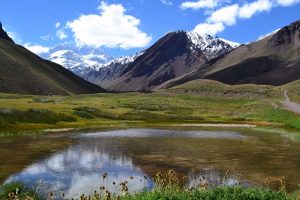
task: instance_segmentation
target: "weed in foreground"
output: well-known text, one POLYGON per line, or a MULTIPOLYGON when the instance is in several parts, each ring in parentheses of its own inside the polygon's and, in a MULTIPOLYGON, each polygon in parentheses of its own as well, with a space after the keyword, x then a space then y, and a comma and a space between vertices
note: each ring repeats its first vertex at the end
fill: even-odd
MULTIPOLYGON (((195 176, 195 171, 193 171, 191 180, 186 176, 179 176, 174 170, 170 170, 166 173, 158 172, 152 180, 145 176, 142 179, 138 180, 144 184, 144 190, 138 191, 129 190, 129 182, 137 178, 131 176, 126 180, 119 182, 109 182, 109 176, 107 172, 101 174, 100 181, 102 185, 90 195, 81 194, 79 198, 81 200, 154 200, 158 199, 175 200, 183 200, 187 199, 200 200, 300 200, 300 192, 296 192, 290 196, 286 192, 285 185, 286 177, 281 178, 279 182, 281 185, 278 191, 271 190, 268 184, 271 182, 267 179, 265 188, 247 187, 242 187, 239 182, 232 186, 224 185, 227 179, 239 176, 235 169, 233 169, 228 171, 222 181, 221 185, 216 186, 205 179, 204 175, 195 176), (153 190, 146 190, 146 183, 151 180, 154 184, 153 190), (113 187, 110 186, 112 183, 113 187)), ((20 184, 9 184, 1 187, 0 192, 0 199, 12 199, 29 200, 42 199, 37 196, 37 191, 35 192, 28 190, 20 184)), ((50 192, 45 199, 49 200, 62 199, 70 199, 63 193, 58 195, 50 192)))

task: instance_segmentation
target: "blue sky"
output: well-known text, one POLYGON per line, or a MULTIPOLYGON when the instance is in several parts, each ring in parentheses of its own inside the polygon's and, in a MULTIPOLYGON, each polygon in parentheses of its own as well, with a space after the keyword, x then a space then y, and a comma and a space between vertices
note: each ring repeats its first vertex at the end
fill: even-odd
POLYGON ((300 19, 300 0, 177 0, 109 0, 103 1, 97 0, 10 0, 0 0, 0 20, 8 32, 12 35, 16 42, 26 46, 37 53, 41 52, 62 43, 67 43, 76 46, 89 46, 95 48, 100 48, 107 53, 116 56, 129 55, 146 48, 168 32, 178 30, 194 30, 200 33, 207 33, 216 35, 223 38, 241 43, 252 41, 264 34, 270 32, 294 21, 300 19))

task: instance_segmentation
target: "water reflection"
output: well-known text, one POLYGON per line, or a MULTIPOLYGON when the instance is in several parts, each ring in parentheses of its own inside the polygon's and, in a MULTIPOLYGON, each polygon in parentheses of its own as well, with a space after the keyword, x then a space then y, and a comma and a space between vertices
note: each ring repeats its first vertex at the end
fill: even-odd
POLYGON ((229 131, 187 131, 173 130, 151 129, 129 129, 125 130, 118 130, 103 132, 90 133, 82 135, 79 137, 88 138, 97 138, 106 137, 104 138, 113 137, 130 137, 138 138, 157 137, 164 137, 197 138, 212 138, 216 139, 221 138, 226 139, 243 139, 247 138, 247 137, 237 132, 229 131))
MULTIPOLYGON (((149 177, 146 182, 143 176, 152 177, 159 171, 165 172, 170 169, 174 169, 181 176, 189 176, 190 186, 200 184, 204 176, 206 181, 213 185, 233 185, 239 183, 241 179, 243 185, 255 184, 263 185, 266 178, 270 177, 276 181, 279 177, 288 176, 287 188, 291 191, 295 190, 300 179, 300 147, 299 143, 284 139, 277 135, 263 133, 224 131, 189 131, 146 129, 131 129, 76 135, 58 140, 72 140, 63 151, 54 154, 37 162, 31 160, 32 164, 21 171, 10 176, 6 179, 7 183, 13 181, 20 181, 28 185, 40 184, 42 181, 44 195, 51 190, 58 194, 64 193, 69 197, 78 197, 81 193, 89 194, 100 188, 103 184, 101 174, 105 172, 109 173, 108 180, 103 181, 105 185, 112 193, 116 191, 113 181, 117 183, 128 180, 130 191, 137 191, 154 186, 149 177), (236 167, 243 175, 231 176, 227 179, 223 179, 227 170, 236 167), (191 174, 192 169, 196 169, 197 174, 191 174), (133 181, 128 177, 134 176, 133 181)), ((43 145, 50 144, 52 139, 47 138, 47 144, 40 141, 29 140, 17 143, 19 151, 16 151, 16 141, 9 142, 4 146, 0 146, 0 152, 5 151, 4 158, 14 155, 15 163, 5 158, 0 164, 0 168, 4 169, 11 168, 23 162, 27 164, 29 160, 24 152, 34 151, 38 152, 43 145)), ((58 142, 54 138, 52 143, 59 144, 65 144, 58 142)))
POLYGON ((115 186, 111 183, 114 181, 118 183, 125 180, 129 180, 129 176, 134 176, 135 178, 129 181, 129 187, 131 191, 139 191, 151 187, 151 183, 142 181, 146 174, 139 168, 133 165, 131 159, 123 155, 117 156, 112 156, 104 151, 96 142, 88 141, 72 147, 62 152, 56 154, 46 159, 28 167, 20 173, 10 176, 6 182, 22 181, 27 185, 35 185, 42 188, 42 192, 45 196, 50 191, 54 191, 56 195, 61 194, 63 191, 67 197, 73 197, 83 193, 86 194, 92 194, 95 190, 99 191, 99 187, 104 184, 110 191, 115 191, 115 186), (108 178, 103 180, 101 173, 105 172, 109 174, 108 178))

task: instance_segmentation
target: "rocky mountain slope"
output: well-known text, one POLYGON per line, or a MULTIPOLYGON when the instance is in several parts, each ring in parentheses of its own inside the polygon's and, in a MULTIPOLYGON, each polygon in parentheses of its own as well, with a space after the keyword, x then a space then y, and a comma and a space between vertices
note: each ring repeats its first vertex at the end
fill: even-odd
POLYGON ((8 36, 1 26, 0 31, 0 92, 11 93, 34 94, 44 95, 51 94, 62 94, 60 95, 74 94, 91 93, 104 92, 104 90, 98 86, 88 82, 75 75, 61 66, 52 62, 42 59, 23 47, 15 44, 8 36))
POLYGON ((8 41, 12 43, 14 43, 14 42, 8 35, 4 30, 2 26, 2 24, 0 21, 0 39, 2 39, 8 41))
POLYGON ((82 76, 84 79, 96 84, 104 88, 109 88, 110 84, 121 76, 125 69, 140 56, 144 53, 143 51, 131 56, 126 56, 115 59, 109 62, 104 64, 98 65, 98 69, 90 70, 82 76))
POLYGON ((300 79, 300 21, 297 21, 253 42, 247 45, 241 45, 220 59, 213 63, 204 70, 202 69, 198 69, 179 78, 164 83, 160 88, 172 87, 194 79, 210 79, 229 84, 243 84, 250 83, 257 84, 280 85, 300 79))
POLYGON ((159 40, 131 63, 124 69, 118 78, 108 84, 107 88, 114 91, 147 91, 152 90, 167 81, 176 78, 207 66, 207 64, 229 52, 234 48, 231 45, 221 39, 207 35, 201 36, 194 32, 178 31, 169 33, 159 40))
POLYGON ((214 37, 207 35, 200 36, 196 32, 188 31, 176 31, 168 34, 148 49, 131 56, 122 57, 115 59, 97 50, 81 51, 66 45, 61 45, 50 50, 48 54, 41 55, 45 58, 62 65, 62 66, 88 81, 110 90, 119 91, 139 91, 150 90, 170 79, 172 79, 190 72, 206 64, 228 52, 240 44, 220 38, 214 37))

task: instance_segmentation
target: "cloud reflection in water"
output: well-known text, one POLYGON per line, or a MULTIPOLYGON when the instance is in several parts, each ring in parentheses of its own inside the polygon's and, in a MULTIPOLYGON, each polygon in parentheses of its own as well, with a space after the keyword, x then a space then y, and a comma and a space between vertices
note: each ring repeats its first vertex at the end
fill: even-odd
POLYGON ((22 182, 29 186, 42 184, 43 189, 41 192, 45 195, 50 191, 54 191, 56 194, 64 192, 67 197, 75 197, 83 193, 86 194, 90 194, 99 189, 103 184, 103 179, 101 174, 105 172, 109 174, 108 179, 104 180, 104 184, 109 190, 113 192, 116 190, 112 183, 114 181, 119 184, 122 181, 128 180, 128 184, 130 191, 139 191, 151 187, 151 182, 146 183, 143 179, 146 174, 139 168, 133 165, 132 161, 127 157, 122 155, 118 156, 113 156, 105 152, 98 146, 96 142, 92 143, 89 141, 69 148, 65 151, 55 154, 48 158, 32 165, 28 167, 19 173, 11 176, 7 179, 6 183, 17 181, 22 182), (134 180, 129 180, 130 175, 134 177, 134 180))

